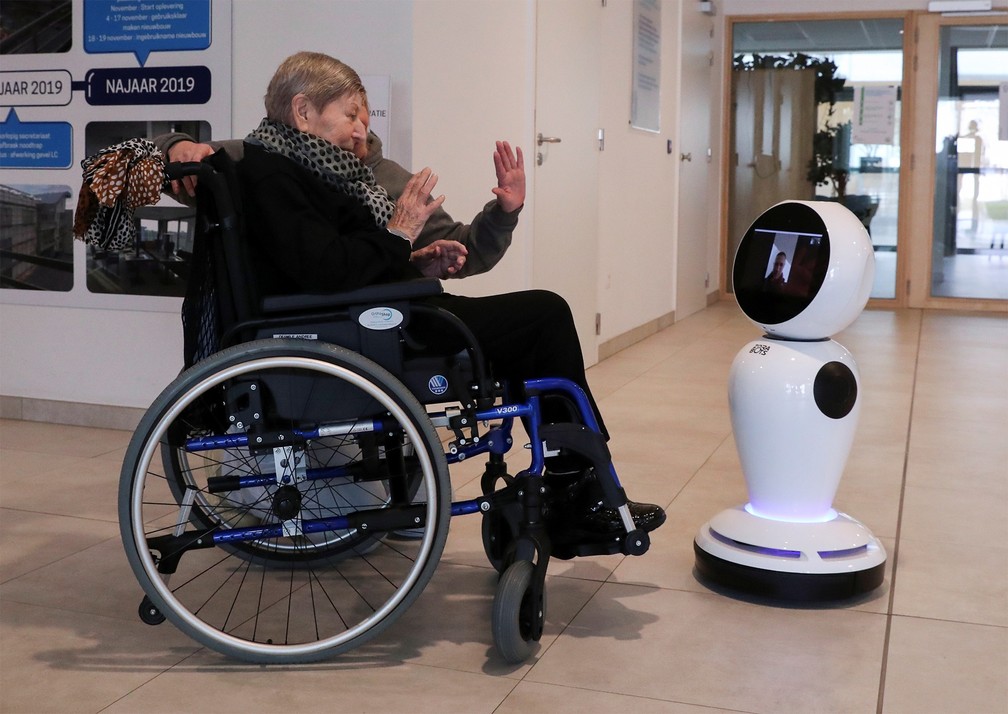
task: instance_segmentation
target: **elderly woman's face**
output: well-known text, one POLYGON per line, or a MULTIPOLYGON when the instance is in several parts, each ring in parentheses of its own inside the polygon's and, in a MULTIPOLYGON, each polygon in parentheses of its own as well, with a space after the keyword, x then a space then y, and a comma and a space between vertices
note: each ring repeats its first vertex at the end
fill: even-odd
POLYGON ((320 109, 303 95, 297 95, 293 101, 295 125, 301 131, 316 135, 347 151, 353 151, 356 145, 366 141, 367 129, 361 118, 362 109, 364 102, 361 94, 357 93, 344 96, 331 101, 320 109))
POLYGON ((355 140, 353 152, 361 162, 366 160, 368 152, 367 139, 367 135, 369 131, 370 118, 367 106, 362 106, 360 112, 360 119, 363 125, 364 130, 364 134, 359 140, 355 140))

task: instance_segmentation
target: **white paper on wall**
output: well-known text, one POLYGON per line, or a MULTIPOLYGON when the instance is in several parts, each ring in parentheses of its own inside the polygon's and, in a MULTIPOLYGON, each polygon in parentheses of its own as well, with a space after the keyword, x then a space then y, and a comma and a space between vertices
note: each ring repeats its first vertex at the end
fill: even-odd
POLYGON ((898 89, 897 85, 878 86, 856 85, 854 89, 854 105, 851 140, 854 144, 893 144, 894 138, 898 89))
POLYGON ((383 149, 382 153, 386 157, 391 155, 391 140, 390 121, 391 117, 390 98, 391 77, 387 75, 365 75, 360 77, 366 89, 370 115, 370 131, 374 132, 382 141, 383 149))
POLYGON ((661 57, 661 6, 657 0, 634 0, 634 17, 633 68, 630 125, 635 128, 655 132, 660 131, 660 102, 661 98, 660 85, 661 57))

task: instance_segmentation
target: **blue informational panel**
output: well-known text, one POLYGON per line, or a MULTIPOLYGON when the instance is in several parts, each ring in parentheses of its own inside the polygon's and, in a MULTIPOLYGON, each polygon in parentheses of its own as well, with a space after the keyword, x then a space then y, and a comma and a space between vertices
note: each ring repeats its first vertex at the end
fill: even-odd
POLYGON ((57 169, 70 167, 72 162, 72 151, 73 129, 69 122, 21 122, 12 108, 6 118, 0 125, 0 168, 27 169, 40 168, 57 169))
POLYGON ((188 1, 180 0, 171 1, 87 0, 84 4, 84 46, 87 53, 106 53, 127 52, 135 55, 139 64, 144 66, 151 52, 171 52, 189 50, 205 50, 211 46, 211 0, 188 1))
POLYGON ((102 252, 73 239, 73 221, 82 182, 81 161, 103 148, 134 138, 152 138, 172 132, 185 132, 200 141, 231 136, 231 0, 47 0, 33 3, 3 2, 5 36, 0 44, 0 228, 0 302, 176 311, 185 287, 195 221, 193 209, 165 196, 158 205, 140 207, 135 215, 139 239, 130 251, 102 252))

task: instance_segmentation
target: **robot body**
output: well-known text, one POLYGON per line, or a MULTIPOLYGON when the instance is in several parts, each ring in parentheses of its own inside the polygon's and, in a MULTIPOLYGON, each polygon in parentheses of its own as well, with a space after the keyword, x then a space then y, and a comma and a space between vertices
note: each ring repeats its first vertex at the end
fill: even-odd
POLYGON ((823 599, 849 596, 875 588, 882 582, 886 557, 883 547, 864 524, 833 509, 833 502, 853 441, 860 412, 860 377, 852 354, 828 336, 851 323, 865 306, 875 267, 870 241, 857 218, 839 204, 795 201, 774 206, 756 220, 740 244, 732 276, 740 308, 767 334, 743 347, 733 362, 729 378, 729 397, 733 431, 749 496, 748 503, 722 511, 701 528, 694 542, 697 569, 707 577, 732 587, 786 599, 823 599))

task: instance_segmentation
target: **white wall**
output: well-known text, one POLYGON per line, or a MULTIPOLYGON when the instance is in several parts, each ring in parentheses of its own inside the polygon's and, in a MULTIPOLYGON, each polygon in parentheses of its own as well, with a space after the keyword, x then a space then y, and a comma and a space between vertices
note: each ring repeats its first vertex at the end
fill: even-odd
POLYGON ((263 97, 268 81, 282 60, 295 52, 305 50, 324 52, 344 61, 363 75, 389 75, 392 80, 392 112, 397 116, 391 127, 392 152, 385 155, 401 163, 409 163, 412 149, 412 133, 409 118, 413 108, 412 62, 413 0, 234 0, 232 34, 233 57, 232 125, 235 135, 243 136, 255 128, 264 114, 263 97))
MULTIPOLYGON (((456 219, 467 220, 490 198, 494 177, 490 156, 494 139, 505 138, 522 144, 527 159, 529 198, 511 248, 500 265, 486 275, 446 284, 447 289, 460 294, 478 295, 530 287, 532 227, 530 222, 534 192, 535 1, 424 0, 414 6, 414 94, 420 98, 413 111, 414 167, 430 164, 441 174, 439 186, 448 197, 445 207, 456 219)), ((675 223, 672 210, 676 167, 664 148, 675 131, 675 24, 678 1, 663 9, 662 132, 656 135, 629 127, 633 0, 608 0, 602 15, 600 126, 606 128, 606 149, 600 156, 599 204, 585 209, 597 211, 599 230, 599 309, 602 315, 602 342, 664 315, 674 309, 675 223)), ((579 249, 578 236, 570 235, 571 250, 579 249)))
POLYGON ((600 342, 604 342, 669 313, 674 309, 676 232, 674 211, 678 168, 677 155, 667 153, 667 141, 676 142, 678 2, 666 2, 662 8, 662 31, 660 131, 655 133, 630 127, 630 110, 633 49, 633 0, 610 0, 603 14, 602 45, 600 49, 603 68, 600 112, 601 124, 605 129, 605 149, 599 157, 599 310, 602 315, 600 342))
POLYGON ((178 312, 136 311, 51 307, 43 305, 0 304, 0 395, 14 397, 132 407, 146 407, 180 370, 182 349, 181 325, 178 312))
POLYGON ((412 169, 430 166, 439 176, 438 191, 447 197, 443 208, 458 221, 469 222, 493 196, 490 189, 497 184, 492 158, 496 139, 522 147, 526 161, 528 198, 508 253, 492 271, 479 276, 445 282, 445 290, 458 294, 478 296, 529 288, 531 280, 532 202, 534 182, 534 61, 535 29, 534 0, 496 0, 487 3, 468 0, 418 0, 413 7, 413 92, 417 99, 412 114, 413 146, 412 169))

